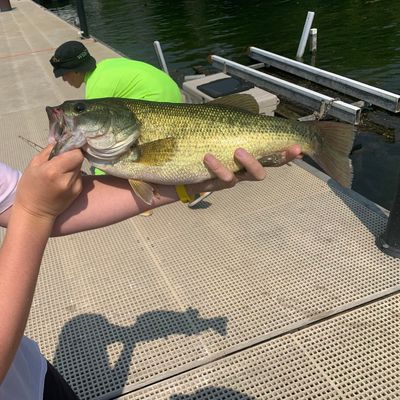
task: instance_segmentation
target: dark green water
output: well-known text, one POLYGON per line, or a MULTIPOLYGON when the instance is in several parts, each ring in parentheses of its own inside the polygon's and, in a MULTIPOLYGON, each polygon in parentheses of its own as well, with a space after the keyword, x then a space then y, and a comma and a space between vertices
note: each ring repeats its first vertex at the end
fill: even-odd
MULTIPOLYGON (((130 57, 158 65, 153 46, 154 39, 160 41, 169 70, 178 81, 186 74, 194 74, 192 66, 207 65, 207 56, 211 54, 219 55, 247 65, 250 61, 245 54, 246 48, 251 45, 291 58, 295 58, 307 11, 315 11, 313 27, 318 28, 318 50, 315 66, 400 94, 400 1, 382 0, 340 0, 330 1, 246 0, 91 0, 85 2, 85 6, 90 34, 130 57)), ((363 147, 352 155, 355 174, 353 188, 366 197, 389 209, 396 191, 400 160, 400 143, 386 143, 384 139, 373 132, 360 131, 356 142, 363 147)), ((74 2, 47 1, 45 5, 63 18, 72 22, 76 14, 76 6, 74 2)), ((306 51, 303 62, 310 63, 310 55, 306 51)))

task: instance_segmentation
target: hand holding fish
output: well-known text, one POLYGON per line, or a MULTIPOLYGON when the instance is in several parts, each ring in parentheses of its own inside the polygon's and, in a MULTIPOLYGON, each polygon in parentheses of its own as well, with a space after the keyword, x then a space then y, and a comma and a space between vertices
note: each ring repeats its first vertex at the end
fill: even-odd
POLYGON ((52 146, 49 145, 34 157, 24 172, 18 185, 14 207, 19 207, 34 217, 53 220, 68 207, 79 194, 82 188, 80 169, 83 161, 83 156, 81 150, 74 150, 61 155, 63 157, 58 157, 49 161, 48 159, 52 146))
MULTIPOLYGON (((151 209, 172 203, 178 200, 175 185, 168 185, 156 184, 154 188, 158 196, 154 196, 152 204, 148 205, 133 193, 128 181, 109 175, 94 176, 88 175, 82 177, 83 189, 79 196, 66 211, 57 218, 52 235, 57 236, 69 234, 102 227, 117 223, 151 209)), ((234 156, 246 170, 237 177, 233 172, 226 168, 220 160, 209 154, 204 157, 203 163, 215 174, 216 178, 193 184, 186 185, 186 190, 189 195, 194 195, 200 192, 222 190, 232 187, 237 183, 244 180, 253 181, 259 181, 265 179, 266 171, 256 158, 243 149, 237 149, 234 156)), ((299 146, 295 145, 288 149, 286 156, 287 162, 297 157, 300 152, 299 146)))
MULTIPOLYGON (((241 181, 260 181, 266 178, 267 172, 261 163, 254 157, 244 149, 240 148, 235 151, 234 156, 235 160, 245 169, 235 173, 225 167, 222 162, 221 162, 211 154, 206 154, 204 158, 204 165, 218 178, 203 182, 199 184, 192 184, 190 191, 197 192, 217 191, 227 188, 231 188, 241 181)), ((293 145, 281 154, 281 162, 275 166, 278 166, 282 165, 300 157, 301 149, 299 145, 293 145)))

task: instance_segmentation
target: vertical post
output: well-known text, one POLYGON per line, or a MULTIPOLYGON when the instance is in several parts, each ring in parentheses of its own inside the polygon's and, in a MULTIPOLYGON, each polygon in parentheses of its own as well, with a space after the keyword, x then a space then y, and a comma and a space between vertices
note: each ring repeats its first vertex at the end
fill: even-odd
POLYGON ((316 53, 317 49, 317 30, 316 28, 312 28, 311 30, 310 28, 309 39, 310 50, 312 53, 316 53))
POLYGON ((383 252, 393 257, 400 258, 400 179, 398 179, 398 187, 397 191, 392 207, 388 220, 386 228, 384 233, 376 239, 376 243, 379 249, 383 252))
POLYGON ((9 11, 12 10, 10 3, 10 1, 8 0, 0 0, 0 8, 1 12, 5 11, 9 11))
POLYGON ((156 54, 158 58, 159 63, 163 71, 169 75, 169 72, 165 61, 161 47, 159 41, 154 41, 153 43, 156 54))
POLYGON ((299 59, 301 59, 304 53, 304 52, 309 35, 309 34, 313 20, 315 13, 311 11, 308 11, 305 23, 300 41, 296 57, 299 59))
POLYGON ((90 37, 89 34, 86 17, 84 6, 84 1, 82 0, 77 0, 76 2, 77 6, 77 10, 81 32, 81 37, 88 38, 90 37))
POLYGON ((311 28, 310 31, 309 41, 311 56, 311 60, 310 62, 312 66, 315 66, 316 64, 317 44, 317 29, 315 28, 311 28))

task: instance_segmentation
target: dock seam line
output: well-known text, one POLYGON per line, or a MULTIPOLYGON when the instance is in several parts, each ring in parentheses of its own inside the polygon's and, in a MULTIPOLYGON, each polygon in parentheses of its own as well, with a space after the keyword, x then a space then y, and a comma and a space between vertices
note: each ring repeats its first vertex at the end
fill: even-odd
POLYGON ((96 400, 103 400, 116 399, 123 396, 149 387, 152 385, 160 383, 176 377, 180 375, 194 371, 206 365, 210 365, 215 362, 225 358, 226 359, 240 352, 268 342, 275 339, 300 331, 317 324, 334 318, 338 316, 355 310, 367 305, 372 304, 395 295, 400 294, 400 285, 398 285, 382 291, 365 297, 335 308, 328 312, 320 313, 321 317, 317 317, 312 320, 303 320, 290 324, 284 328, 278 329, 258 338, 251 339, 238 345, 233 346, 225 351, 218 352, 213 356, 200 360, 195 361, 184 366, 178 368, 173 371, 163 373, 156 377, 150 378, 143 382, 125 387, 121 390, 117 390, 99 398, 96 400))

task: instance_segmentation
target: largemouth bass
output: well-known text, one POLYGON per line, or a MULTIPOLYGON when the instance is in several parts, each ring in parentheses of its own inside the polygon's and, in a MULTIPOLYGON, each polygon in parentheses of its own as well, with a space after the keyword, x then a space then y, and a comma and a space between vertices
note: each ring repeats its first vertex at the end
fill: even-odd
POLYGON ((151 204, 152 190, 144 182, 176 185, 200 182, 214 177, 202 162, 205 153, 212 153, 229 169, 235 172, 240 169, 233 156, 235 149, 242 147, 259 160, 271 159, 293 144, 301 144, 302 151, 314 160, 333 178, 344 186, 350 187, 352 178, 352 167, 348 156, 352 148, 354 139, 353 126, 343 123, 327 121, 299 122, 258 114, 258 104, 252 96, 244 94, 235 94, 204 104, 184 104, 162 103, 139 100, 113 98, 67 101, 57 107, 46 107, 50 125, 50 136, 57 142, 50 157, 75 148, 81 148, 92 165, 112 175, 129 180, 133 188, 145 202, 151 204))

